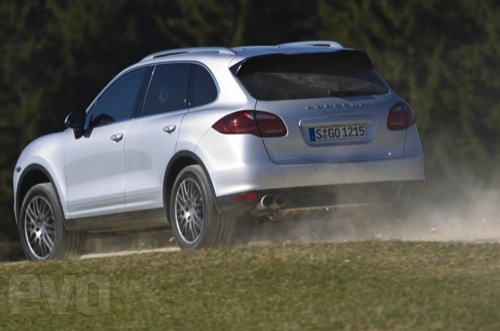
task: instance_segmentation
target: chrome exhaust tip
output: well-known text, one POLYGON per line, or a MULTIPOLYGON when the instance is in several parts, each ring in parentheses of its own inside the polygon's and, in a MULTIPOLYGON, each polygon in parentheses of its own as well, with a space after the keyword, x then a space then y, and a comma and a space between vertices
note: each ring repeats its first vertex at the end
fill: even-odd
POLYGON ((279 209, 285 206, 287 202, 287 197, 285 194, 281 193, 279 194, 277 194, 274 198, 274 200, 270 208, 274 210, 279 209))
POLYGON ((263 196, 257 206, 258 211, 259 210, 263 210, 271 208, 272 204, 273 206, 274 200, 275 200, 273 196, 267 194, 263 196))

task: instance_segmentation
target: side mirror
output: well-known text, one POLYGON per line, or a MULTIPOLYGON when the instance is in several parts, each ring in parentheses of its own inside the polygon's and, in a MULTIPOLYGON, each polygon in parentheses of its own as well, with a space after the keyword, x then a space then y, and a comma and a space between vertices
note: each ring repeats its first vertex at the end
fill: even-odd
POLYGON ((73 129, 74 133, 75 139, 78 139, 83 136, 84 132, 84 127, 86 119, 86 115, 85 111, 76 111, 69 114, 66 118, 64 122, 66 127, 73 129))

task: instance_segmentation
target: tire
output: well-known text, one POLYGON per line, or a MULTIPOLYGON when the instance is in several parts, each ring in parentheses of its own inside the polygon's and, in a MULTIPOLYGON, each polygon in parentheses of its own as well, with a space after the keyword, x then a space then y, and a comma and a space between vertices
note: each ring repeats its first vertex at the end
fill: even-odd
POLYGON ((22 204, 18 226, 20 234, 21 242, 25 254, 29 260, 34 261, 75 258, 79 258, 81 253, 84 242, 83 234, 67 232, 64 226, 65 218, 57 195, 51 183, 44 183, 33 186, 27 193, 22 204))
POLYGON ((230 245, 234 231, 234 218, 223 215, 219 213, 215 205, 215 197, 210 183, 205 173, 199 165, 191 165, 184 168, 178 175, 174 183, 169 204, 169 218, 171 221, 172 231, 178 244, 181 249, 195 249, 224 247, 230 245))

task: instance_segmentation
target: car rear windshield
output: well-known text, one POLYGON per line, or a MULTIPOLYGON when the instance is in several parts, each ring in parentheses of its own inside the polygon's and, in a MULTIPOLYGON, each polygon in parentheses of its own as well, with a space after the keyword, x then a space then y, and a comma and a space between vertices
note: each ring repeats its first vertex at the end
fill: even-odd
POLYGON ((387 94, 388 90, 385 83, 374 70, 371 61, 364 52, 351 50, 342 50, 330 53, 290 55, 276 54, 251 58, 233 67, 232 70, 251 95, 256 99, 268 101, 302 99, 374 95, 387 94))

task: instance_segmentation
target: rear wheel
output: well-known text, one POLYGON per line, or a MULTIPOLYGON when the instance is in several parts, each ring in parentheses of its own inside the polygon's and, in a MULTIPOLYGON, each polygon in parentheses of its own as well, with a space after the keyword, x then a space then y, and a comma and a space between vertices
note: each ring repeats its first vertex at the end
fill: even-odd
POLYGON ((34 261, 58 259, 76 258, 80 257, 81 252, 84 241, 83 235, 80 234, 67 232, 64 226, 65 218, 58 198, 51 183, 44 183, 33 186, 26 195, 23 201, 18 225, 23 249, 28 259, 34 261))
POLYGON ((215 205, 215 197, 207 177, 202 168, 198 165, 191 165, 184 168, 177 177, 174 184, 170 200, 170 217, 173 233, 176 240, 181 249, 217 248, 229 245, 231 242, 234 230, 234 218, 222 215, 218 211, 215 205))

